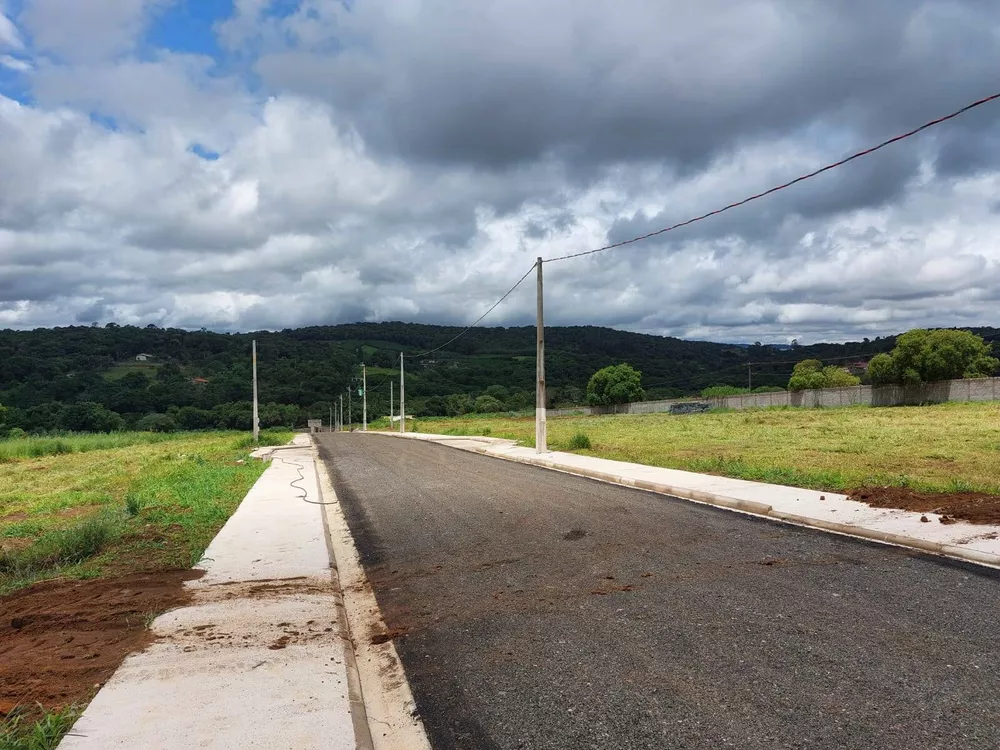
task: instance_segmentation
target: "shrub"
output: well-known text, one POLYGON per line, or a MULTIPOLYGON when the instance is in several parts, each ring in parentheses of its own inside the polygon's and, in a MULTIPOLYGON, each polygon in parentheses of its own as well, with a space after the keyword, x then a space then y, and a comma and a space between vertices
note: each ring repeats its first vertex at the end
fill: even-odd
POLYGON ((147 415, 138 421, 135 428, 140 431, 151 432, 158 432, 165 433, 177 431, 177 424, 173 418, 166 414, 156 413, 147 415))
POLYGON ((569 448, 572 450, 588 450, 592 448, 591 442, 589 438, 585 433, 577 432, 569 439, 569 448))
POLYGON ((713 385, 702 390, 701 395, 703 398, 722 397, 745 394, 749 392, 747 389, 729 385, 713 385))
POLYGON ((134 517, 140 513, 144 503, 141 497, 140 497, 135 493, 130 491, 126 493, 125 500, 125 505, 126 511, 129 516, 134 517))
POLYGON ((481 395, 475 400, 474 409, 476 413, 495 413, 503 410, 503 403, 497 398, 491 395, 481 395))
POLYGON ((52 568, 79 563, 97 554, 105 545, 115 531, 114 523, 108 516, 98 515, 87 519, 74 526, 45 534, 29 547, 21 550, 9 551, 0 554, 0 573, 21 577, 27 577, 52 568))

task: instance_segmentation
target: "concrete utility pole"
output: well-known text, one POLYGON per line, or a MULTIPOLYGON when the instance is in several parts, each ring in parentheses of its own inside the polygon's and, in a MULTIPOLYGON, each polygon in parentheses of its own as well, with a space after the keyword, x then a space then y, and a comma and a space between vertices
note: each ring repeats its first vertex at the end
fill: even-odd
POLYGON ((339 414, 339 428, 342 432, 344 428, 343 411, 343 394, 340 395, 339 414))
POLYGON ((332 404, 329 408, 329 431, 332 432, 334 431, 333 414, 333 409, 332 404))
POLYGON ((537 317, 536 324, 537 328, 536 345, 536 373, 537 377, 536 390, 536 453, 543 453, 547 451, 546 396, 544 350, 543 288, 543 258, 537 257, 537 317))
POLYGON ((404 361, 405 357, 401 351, 400 358, 400 430, 400 434, 405 433, 405 391, 404 368, 404 361))
POLYGON ((253 440, 255 445, 259 444, 259 419, 258 396, 257 367, 257 357, 256 340, 252 340, 252 395, 253 399, 252 412, 252 424, 253 440))
POLYGON ((350 387, 348 387, 348 427, 349 431, 353 423, 352 398, 352 393, 350 387))
POLYGON ((367 432, 367 400, 366 367, 363 363, 362 367, 363 369, 362 384, 363 406, 363 417, 362 430, 367 432))
POLYGON ((390 415, 389 413, 390 421, 390 429, 391 427, 391 419, 393 415, 394 408, 394 404, 393 400, 394 396, 394 384, 390 379, 390 415))

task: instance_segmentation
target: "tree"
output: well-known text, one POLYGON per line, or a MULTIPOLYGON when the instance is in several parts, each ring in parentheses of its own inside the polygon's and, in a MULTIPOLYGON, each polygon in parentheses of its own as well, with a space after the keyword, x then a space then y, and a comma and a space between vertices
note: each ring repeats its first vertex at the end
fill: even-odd
POLYGON ((990 346, 985 343, 982 338, 968 331, 940 329, 936 330, 914 329, 898 337, 894 350, 889 354, 877 354, 869 364, 868 373, 874 385, 881 385, 893 383, 908 384, 965 378, 990 377, 1000 364, 997 359, 991 356, 990 346))
POLYGON ((896 381, 895 365, 892 357, 888 354, 884 353, 880 353, 873 357, 868 364, 867 373, 873 385, 877 386, 891 384, 896 381))
POLYGON ((137 422, 136 429, 140 431, 167 433, 177 431, 177 424, 172 417, 166 414, 158 413, 152 413, 145 416, 137 422))
POLYGON ((446 402, 446 416, 460 416, 473 411, 474 405, 471 397, 466 394, 452 394, 447 397, 446 402))
POLYGON ((491 395, 480 395, 475 401, 474 408, 477 413, 495 413, 503 410, 503 402, 491 395))
POLYGON ((860 384, 860 379, 852 375, 842 368, 831 366, 824 367, 820 360, 810 359, 796 364, 788 384, 788 390, 795 391, 854 386, 860 384))
POLYGON ((626 403, 643 400, 644 392, 641 386, 641 373, 628 364, 609 366, 597 371, 590 379, 587 386, 587 402, 592 405, 605 405, 626 403))
POLYGON ((69 430, 83 432, 114 432, 123 430, 125 426, 124 421, 120 415, 95 402, 82 402, 67 406, 61 415, 61 428, 69 430))

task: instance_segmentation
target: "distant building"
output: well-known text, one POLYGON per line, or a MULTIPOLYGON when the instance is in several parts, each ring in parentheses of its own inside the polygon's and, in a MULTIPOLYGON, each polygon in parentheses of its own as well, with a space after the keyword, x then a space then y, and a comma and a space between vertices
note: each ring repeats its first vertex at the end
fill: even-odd
POLYGON ((208 379, 201 377, 196 377, 191 380, 192 384, 201 385, 206 384, 210 381, 208 379))
POLYGON ((868 368, 869 363, 864 361, 860 361, 849 364, 847 368, 849 371, 860 372, 866 372, 868 368))
POLYGON ((147 353, 141 353, 136 355, 135 360, 141 362, 145 362, 152 358, 153 355, 145 354, 147 353))

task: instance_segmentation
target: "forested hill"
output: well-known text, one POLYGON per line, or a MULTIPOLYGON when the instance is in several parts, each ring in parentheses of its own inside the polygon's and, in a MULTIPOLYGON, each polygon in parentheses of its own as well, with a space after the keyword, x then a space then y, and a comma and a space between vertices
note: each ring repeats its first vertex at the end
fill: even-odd
MULTIPOLYGON (((461 332, 461 328, 391 322, 323 326, 273 332, 234 334, 114 325, 0 332, 0 404, 7 408, 6 425, 30 429, 91 429, 122 424, 132 426, 148 415, 168 415, 180 427, 248 426, 252 340, 257 339, 262 422, 276 424, 327 416, 329 404, 340 397, 365 362, 369 367, 369 416, 386 414, 389 406, 389 384, 400 350, 413 355, 439 346, 461 332)), ((547 377, 552 404, 579 403, 590 374, 604 366, 625 361, 641 371, 648 398, 660 398, 694 393, 715 384, 747 385, 748 363, 752 363, 753 386, 786 384, 792 362, 806 358, 865 358, 894 346, 894 337, 846 344, 822 344, 789 350, 757 345, 747 346, 688 341, 594 327, 555 327, 546 329, 547 377)), ((533 405, 535 332, 533 327, 474 329, 439 352, 407 361, 408 413, 444 413, 449 395, 477 397, 488 389, 512 410, 533 405)))

